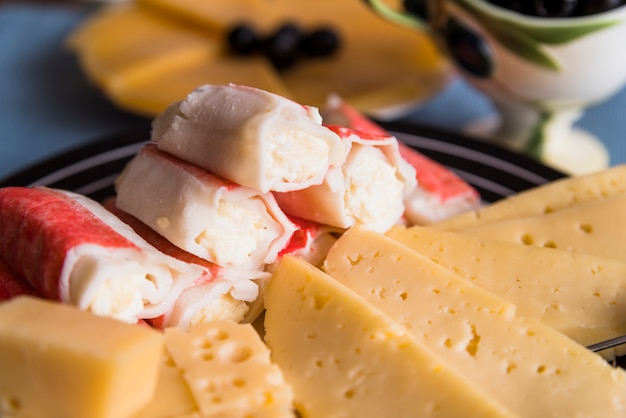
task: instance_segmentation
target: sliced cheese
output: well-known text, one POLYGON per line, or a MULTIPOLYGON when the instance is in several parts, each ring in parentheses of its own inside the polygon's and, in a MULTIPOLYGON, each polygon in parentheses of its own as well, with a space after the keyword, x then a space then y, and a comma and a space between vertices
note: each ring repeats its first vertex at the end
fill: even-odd
POLYGON ((626 261, 626 254, 623 250, 622 245, 626 240, 626 193, 594 200, 547 214, 529 216, 492 222, 482 225, 469 226, 457 231, 462 233, 488 239, 512 242, 528 245, 559 249, 579 253, 584 253, 619 259, 626 261))
POLYGON ((443 417, 512 416, 496 402, 484 396, 480 387, 459 376, 456 371, 399 325, 351 291, 308 263, 290 256, 284 256, 267 286, 265 294, 265 337, 273 358, 281 367, 288 382, 293 386, 298 410, 304 417, 443 417))
POLYGON ((197 406, 183 377, 182 371, 174 362, 169 353, 166 350, 163 354, 154 395, 149 403, 137 413, 132 416, 132 418, 181 418, 195 414, 199 414, 197 406))
POLYGON ((330 251, 325 262, 325 269, 334 278, 400 323, 408 327, 414 337, 427 346, 456 370, 518 416, 524 417, 623 416, 626 412, 626 373, 609 365, 603 358, 537 320, 517 315, 515 305, 478 287, 429 259, 383 235, 359 228, 352 228, 340 238, 330 251))
POLYGON ((64 418, 124 418, 130 416, 148 403, 153 395, 163 349, 163 336, 159 332, 140 326, 127 324, 110 318, 96 316, 68 305, 27 296, 21 296, 0 304, 0 416, 64 418))
POLYGON ((254 329, 251 324, 239 324, 232 321, 223 320, 197 325, 186 331, 179 328, 169 328, 165 330, 165 342, 168 350, 177 366, 182 370, 183 376, 202 415, 214 417, 261 417, 274 418, 294 416, 292 404, 293 396, 291 388, 286 384, 280 369, 270 361, 270 352, 254 329))
POLYGON ((466 213, 432 225, 440 229, 457 230, 474 225, 524 216, 545 214, 607 196, 624 193, 626 189, 626 165, 620 165, 604 170, 589 174, 561 179, 511 196, 476 211, 466 213))
POLYGON ((489 240, 457 233, 416 226, 410 227, 396 226, 385 234, 485 289, 517 305, 521 314, 537 318, 584 345, 588 345, 611 338, 626 334, 626 263, 618 260, 564 251, 489 240))

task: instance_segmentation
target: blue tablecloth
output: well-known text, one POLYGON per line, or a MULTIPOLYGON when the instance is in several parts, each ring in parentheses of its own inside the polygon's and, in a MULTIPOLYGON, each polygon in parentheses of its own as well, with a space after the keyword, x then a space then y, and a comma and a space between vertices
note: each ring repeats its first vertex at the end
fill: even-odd
MULTIPOLYGON (((109 135, 146 125, 146 120, 117 110, 92 86, 85 81, 78 67, 74 56, 64 49, 63 43, 66 36, 95 7, 87 5, 66 6, 16 3, 12 5, 0 5, 0 178, 56 154, 109 135)), ((404 122, 456 131, 470 122, 490 115, 492 111, 488 101, 461 80, 456 80, 437 96, 401 119, 404 122)), ((599 137, 609 149, 612 165, 626 162, 626 121, 624 114, 626 107, 626 88, 608 101, 589 109, 577 124, 599 137)))

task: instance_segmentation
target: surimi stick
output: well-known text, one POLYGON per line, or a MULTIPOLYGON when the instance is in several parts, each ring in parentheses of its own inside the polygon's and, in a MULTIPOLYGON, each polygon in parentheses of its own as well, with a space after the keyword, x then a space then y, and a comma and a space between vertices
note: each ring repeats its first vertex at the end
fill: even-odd
POLYGON ((322 184, 311 186, 305 189, 284 193, 273 193, 281 208, 288 214, 339 228, 347 228, 359 223, 375 231, 383 232, 399 221, 404 212, 404 199, 416 187, 415 170, 400 155, 396 138, 387 134, 382 135, 358 131, 348 128, 329 124, 329 127, 351 146, 346 162, 340 167, 330 168, 322 184))
POLYGON ((157 251, 130 228, 96 202, 86 197, 70 192, 45 188, 7 187, 0 190, 0 255, 20 275, 26 278, 43 297, 68 303, 97 314, 133 323, 140 319, 157 317, 168 311, 180 294, 203 274, 203 269, 199 266, 182 262, 157 251))
POLYGON ((328 169, 340 165, 346 158, 347 148, 337 135, 322 125, 322 120, 317 108, 298 104, 284 97, 256 88, 232 85, 203 85, 190 94, 185 100, 175 103, 155 118, 153 123, 152 140, 162 150, 238 184, 256 189, 262 192, 296 190, 321 183, 328 169))
POLYGON ((269 273, 256 269, 245 269, 221 267, 178 248, 138 219, 118 208, 115 197, 111 197, 102 202, 104 207, 127 224, 144 239, 160 251, 179 260, 201 266, 205 269, 205 274, 199 277, 193 285, 185 289, 169 311, 160 317, 151 319, 149 323, 158 328, 174 327, 187 328, 196 324, 226 319, 238 322, 252 322, 260 312, 256 307, 259 296, 259 286, 269 277, 269 273))
POLYGON ((19 295, 28 295, 37 296, 38 294, 36 290, 24 279, 17 274, 1 257, 0 260, 0 301, 7 300, 19 295))
MULTIPOLYGON (((398 141, 401 155, 408 163, 414 167, 418 186, 405 198, 405 216, 410 224, 429 224, 443 220, 468 211, 477 210, 480 206, 480 197, 477 191, 454 172, 410 147, 398 141)), ((322 112, 325 122, 349 127, 357 131, 381 135, 389 135, 389 133, 379 125, 369 119, 337 96, 333 95, 329 99, 326 106, 322 112)))
POLYGON ((116 181, 117 205, 120 209, 136 217, 180 248, 199 257, 221 266, 257 269, 274 262, 288 243, 296 227, 279 208, 273 196, 248 187, 241 186, 216 176, 205 170, 159 150, 152 144, 148 144, 130 161, 116 181))

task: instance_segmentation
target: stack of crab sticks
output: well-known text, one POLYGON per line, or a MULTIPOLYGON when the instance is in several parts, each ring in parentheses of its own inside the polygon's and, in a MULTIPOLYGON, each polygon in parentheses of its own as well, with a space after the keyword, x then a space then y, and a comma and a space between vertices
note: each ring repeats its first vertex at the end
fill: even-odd
POLYGON ((185 327, 219 318, 251 323, 263 310, 261 292, 276 262, 287 253, 319 265, 339 235, 356 224, 383 233, 397 223, 428 223, 478 206, 479 196, 473 188, 440 165, 397 141, 395 137, 337 98, 330 99, 323 122, 320 110, 260 89, 230 84, 201 86, 154 118, 150 142, 138 151, 115 180, 115 195, 101 203, 68 191, 45 188, 8 187, 0 190, 0 240, 1 296, 29 293, 69 303, 91 312, 129 322, 145 321, 157 327, 185 327))

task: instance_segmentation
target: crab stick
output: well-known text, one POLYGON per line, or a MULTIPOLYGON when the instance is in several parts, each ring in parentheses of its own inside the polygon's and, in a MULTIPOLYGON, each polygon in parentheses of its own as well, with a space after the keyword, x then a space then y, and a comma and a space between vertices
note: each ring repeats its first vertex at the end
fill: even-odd
POLYGON ((400 155, 396 138, 388 134, 369 133, 329 124, 328 128, 336 132, 351 148, 344 165, 329 170, 322 184, 311 186, 302 190, 274 194, 281 208, 290 215, 343 229, 359 224, 379 232, 384 232, 400 220, 404 212, 404 199, 416 186, 415 170, 400 155))
POLYGON ((181 262, 158 251, 98 203, 84 196, 70 192, 46 188, 7 187, 0 189, 0 256, 18 274, 26 279, 43 297, 68 303, 101 316, 108 316, 127 322, 134 323, 141 319, 158 317, 168 311, 180 294, 204 273, 200 266, 181 262))
POLYGON ((129 162, 116 181, 117 205, 120 209, 136 217, 181 249, 223 267, 260 268, 274 262, 288 243, 296 227, 281 210, 271 194, 235 184, 194 165, 159 150, 152 144, 148 144, 129 162))
POLYGON ((264 192, 297 190, 321 183, 329 167, 336 167, 345 160, 347 153, 345 145, 336 134, 322 125, 322 120, 317 108, 299 104, 279 95, 255 88, 230 84, 232 85, 204 85, 189 94, 185 100, 175 103, 154 119, 151 139, 160 149, 205 169, 232 182, 264 192))
MULTIPOLYGON (((400 154, 415 170, 416 179, 418 184, 405 198, 405 217, 410 224, 431 224, 480 207, 480 197, 477 190, 451 170, 398 140, 400 154)), ((386 130, 366 117, 339 97, 334 95, 329 98, 326 106, 322 111, 325 122, 349 127, 358 131, 381 135, 388 134, 386 130)))
POLYGON ((28 295, 37 296, 37 291, 32 286, 9 266, 4 260, 0 258, 0 301, 7 300, 19 295, 28 295))

